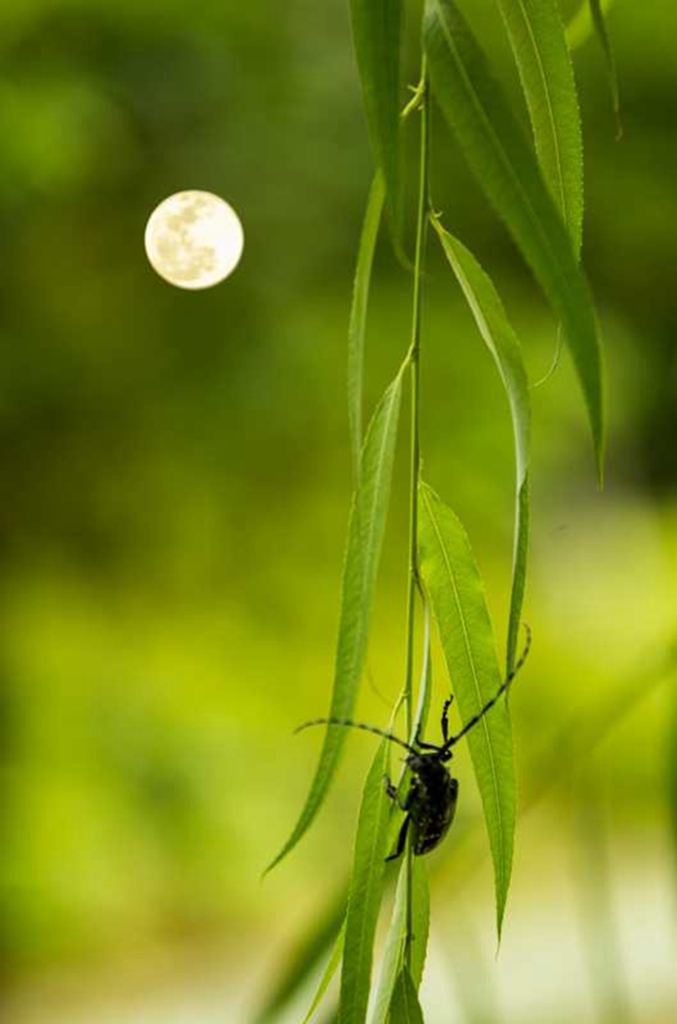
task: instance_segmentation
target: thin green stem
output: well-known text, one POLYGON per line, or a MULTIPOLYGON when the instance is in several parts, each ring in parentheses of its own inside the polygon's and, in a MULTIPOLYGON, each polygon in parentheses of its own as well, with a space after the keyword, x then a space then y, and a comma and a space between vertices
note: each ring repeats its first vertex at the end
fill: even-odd
MULTIPOLYGON (((413 685, 417 590, 419 586, 417 533, 418 529, 418 490, 420 474, 420 441, 419 418, 420 384, 420 357, 423 292, 429 205, 428 181, 429 173, 429 116, 426 66, 424 57, 420 85, 417 91, 417 107, 421 115, 419 181, 412 307, 412 332, 408 360, 411 377, 410 502, 409 571, 407 602, 407 637, 405 683, 404 687, 407 735, 411 734, 414 718, 413 685)), ((412 853, 410 832, 406 850, 407 864, 407 938, 405 958, 409 968, 412 930, 412 853)))

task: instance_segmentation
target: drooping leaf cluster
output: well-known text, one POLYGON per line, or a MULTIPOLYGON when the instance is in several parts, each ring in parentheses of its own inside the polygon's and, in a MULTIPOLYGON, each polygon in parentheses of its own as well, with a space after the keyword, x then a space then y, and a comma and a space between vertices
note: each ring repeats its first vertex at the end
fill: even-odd
MULTIPOLYGON (((406 109, 402 78, 405 0, 351 0, 354 45, 375 169, 360 239, 349 328, 348 390, 355 487, 349 523, 330 717, 348 719, 354 714, 367 653, 370 623, 389 504, 404 379, 415 374, 419 352, 415 314, 414 339, 362 436, 364 358, 367 310, 376 245, 384 210, 393 246, 402 254, 409 246, 404 232, 402 139, 419 109, 434 102, 489 202, 506 226, 555 315, 577 375, 589 421, 598 476, 602 480, 604 453, 604 396, 602 346, 591 293, 581 262, 583 214, 583 164, 581 123, 569 42, 557 0, 496 0, 519 73, 534 137, 529 139, 456 0, 427 0, 421 32, 421 81, 406 109)), ((418 452, 417 396, 412 403, 413 471, 413 578, 424 614, 423 663, 416 715, 407 684, 394 714, 409 701, 409 741, 426 723, 431 698, 430 615, 434 617, 461 720, 467 723, 495 693, 515 663, 527 576, 530 508, 530 389, 521 347, 493 281, 468 248, 452 233, 453 209, 442 215, 428 203, 429 154, 424 144, 420 170, 418 239, 429 223, 503 382, 511 417, 515 456, 513 553, 505 667, 501 667, 480 573, 467 533, 455 514, 422 478, 418 452)), ((338 1020, 343 1024, 422 1022, 418 993, 425 963, 429 918, 429 894, 424 862, 407 851, 399 869, 391 919, 376 985, 372 990, 374 940, 388 878, 385 861, 399 812, 389 802, 382 783, 388 767, 389 747, 382 740, 366 781, 358 821, 346 912, 306 1020, 310 1022, 340 966, 338 1020)), ((467 737, 494 866, 497 924, 500 935, 510 882, 517 808, 510 717, 503 701, 467 737)), ((329 725, 304 809, 274 865, 296 845, 317 815, 337 769, 348 730, 329 725)), ((589 20, 603 44, 617 109, 615 68, 600 0, 590 0, 589 20)), ((413 275, 420 294, 424 269, 418 257, 413 275)))

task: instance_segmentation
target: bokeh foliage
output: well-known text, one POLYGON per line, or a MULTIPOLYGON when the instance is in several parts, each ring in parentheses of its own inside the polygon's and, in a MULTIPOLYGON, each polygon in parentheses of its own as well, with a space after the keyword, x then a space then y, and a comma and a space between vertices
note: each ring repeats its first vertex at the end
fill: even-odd
MULTIPOLYGON (((344 3, 295 0, 280 14, 271 4, 8 0, 0 15, 0 292, 1 619, 0 684, 2 778, 0 912, 4 970, 11 979, 43 966, 108 959, 157 941, 202 939, 225 930, 255 939, 270 932, 272 918, 302 922, 311 897, 304 878, 332 863, 327 892, 350 859, 342 822, 356 813, 356 785, 371 754, 359 741, 315 836, 274 881, 261 888, 257 879, 305 792, 315 752, 289 733, 297 722, 326 708, 351 470, 345 410, 345 336, 354 251, 371 167, 344 3), (153 276, 141 251, 144 221, 156 200, 191 185, 220 192, 240 211, 246 230, 245 261, 227 285, 199 296, 174 292, 153 276)), ((625 138, 616 146, 603 65, 592 40, 575 53, 586 132, 586 266, 600 306, 610 365, 608 490, 598 496, 569 361, 533 399, 539 440, 534 455, 534 557, 528 616, 538 641, 529 680, 512 704, 518 742, 536 739, 592 692, 609 693, 674 631, 677 601, 677 377, 674 282, 677 197, 674 191, 677 11, 668 0, 640 6, 617 1, 612 21, 624 112, 625 138)), ((426 478, 445 489, 472 536, 498 622, 506 619, 513 478, 509 410, 469 316, 441 261, 431 267, 425 387, 426 478)), ((534 295, 517 255, 452 146, 436 146, 435 200, 497 280, 535 379, 548 367, 558 328, 534 295)), ((662 697, 633 716, 614 767, 624 797, 619 817, 632 836, 662 812, 662 697)), ((396 369, 408 316, 407 276, 382 245, 370 320, 368 393, 371 400, 396 369)), ((405 567, 387 548, 369 670, 391 699, 401 686, 405 567)), ((517 103, 520 90, 499 22, 493 28, 485 0, 466 5, 471 21, 488 23, 494 56, 517 103)), ((394 507, 390 551, 404 550, 406 507, 394 507)), ((363 713, 382 720, 383 704, 368 690, 363 713)), ((479 815, 467 785, 466 815, 479 815)))

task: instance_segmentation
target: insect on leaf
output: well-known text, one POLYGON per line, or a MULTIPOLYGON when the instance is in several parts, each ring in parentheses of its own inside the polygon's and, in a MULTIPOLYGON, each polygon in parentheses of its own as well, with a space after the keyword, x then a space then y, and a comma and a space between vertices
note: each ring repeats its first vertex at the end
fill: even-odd
MULTIPOLYGON (((421 576, 437 622, 446 663, 462 722, 467 722, 494 696, 502 682, 481 578, 465 531, 456 516, 424 482, 419 487, 419 559, 421 576)), ((505 703, 500 701, 466 737, 481 798, 494 866, 498 932, 500 936, 511 872, 516 810, 515 785, 511 726, 505 703)))
POLYGON ((491 75, 488 62, 453 0, 431 0, 425 20, 425 43, 432 86, 442 110, 475 176, 508 228, 561 322, 585 398, 593 438, 598 474, 602 480, 604 437, 602 362, 601 348, 590 290, 580 269, 566 228, 540 170, 535 157, 500 87, 491 75))
POLYGON ((345 937, 345 919, 339 933, 336 939, 330 956, 317 988, 315 995, 306 1015, 303 1019, 302 1024, 309 1024, 312 1018, 323 999, 330 984, 334 977, 343 956, 345 937))
POLYGON ((364 344, 368 302, 374 253, 381 219, 384 200, 383 176, 377 171, 371 186, 363 223, 359 246, 348 332, 348 409, 355 479, 359 477, 359 464, 362 441, 362 421, 364 344))
MULTIPOLYGON (((408 875, 406 857, 401 862, 392 915, 371 1012, 369 1018, 369 1024, 387 1024, 396 983, 404 962, 405 947, 407 931, 408 875)), ((426 957, 429 931, 430 909, 430 894, 424 859, 414 857, 411 866, 411 886, 412 933, 410 957, 412 977, 416 991, 420 986, 426 957)))
POLYGON ((370 989, 374 939, 383 892, 387 850, 387 829, 390 807, 384 782, 388 761, 387 743, 382 740, 365 783, 359 818, 347 910, 339 1011, 340 1024, 364 1024, 370 989))
POLYGON ((390 1019, 391 1024, 424 1024, 424 1019, 418 999, 417 992, 407 968, 403 967, 398 977, 393 995, 390 1019))
MULTIPOLYGON (((402 374, 401 369, 376 408, 365 439, 360 465, 360 476, 351 511, 344 568, 339 629, 330 717, 351 718, 364 665, 377 571, 382 545, 389 502, 394 454, 401 400, 402 374)), ((319 761, 304 808, 289 839, 267 870, 279 862, 296 844, 304 834, 320 808, 334 775, 346 736, 346 729, 328 726, 319 761)))
POLYGON ((402 26, 403 13, 401 0, 351 0, 351 13, 355 51, 362 89, 366 118, 376 165, 383 172, 389 216, 395 239, 400 237, 400 126, 402 26))
POLYGON ((559 7, 558 0, 497 0, 508 34, 517 65, 530 116, 539 163, 545 180, 572 238, 574 250, 578 256, 581 245, 583 209, 583 153, 580 114, 571 60, 559 7))
POLYGON ((528 381, 519 342, 508 320, 501 300, 490 278, 467 248, 458 240, 443 228, 438 218, 433 218, 433 223, 446 256, 466 299, 481 335, 494 359, 505 388, 509 403, 513 426, 516 467, 516 504, 513 555, 513 573, 508 635, 507 672, 514 667, 525 585, 529 537, 529 476, 531 413, 528 381))

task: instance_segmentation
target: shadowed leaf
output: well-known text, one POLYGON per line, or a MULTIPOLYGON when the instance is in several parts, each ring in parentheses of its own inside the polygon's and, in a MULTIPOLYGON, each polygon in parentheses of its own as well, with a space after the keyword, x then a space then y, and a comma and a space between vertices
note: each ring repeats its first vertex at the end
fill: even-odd
POLYGON ((418 999, 417 992, 408 970, 404 966, 399 975, 396 983, 391 1005, 390 1024, 423 1024, 424 1019, 418 999))
POLYGON ((620 140, 623 130, 620 111, 620 101, 615 56, 608 31, 604 11, 600 0, 589 0, 591 18, 594 29, 601 46, 604 56, 612 103, 616 124, 616 138, 620 140))
POLYGON ((453 0, 431 0, 425 22, 425 42, 432 85, 442 110, 470 166, 492 204, 506 224, 562 323, 586 403, 593 437, 598 473, 601 481, 603 463, 604 427, 601 349, 589 287, 577 264, 577 259, 566 228, 542 176, 535 157, 503 93, 492 76, 486 58, 453 0))
POLYGON ((331 954, 321 978, 313 1000, 306 1015, 303 1020, 303 1024, 308 1024, 322 1001, 342 959, 345 939, 345 919, 339 933, 335 941, 331 954))
POLYGON ((362 89, 364 105, 371 143, 376 164, 383 174, 389 215, 395 237, 399 239, 400 205, 400 145, 399 141, 401 96, 402 0, 351 0, 351 12, 355 50, 362 89))

